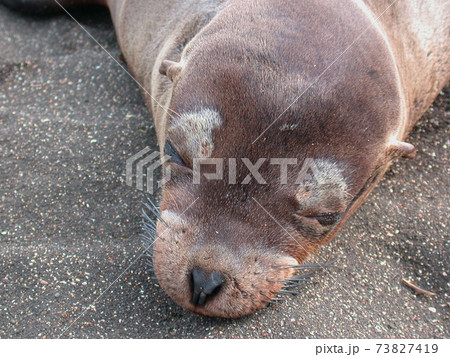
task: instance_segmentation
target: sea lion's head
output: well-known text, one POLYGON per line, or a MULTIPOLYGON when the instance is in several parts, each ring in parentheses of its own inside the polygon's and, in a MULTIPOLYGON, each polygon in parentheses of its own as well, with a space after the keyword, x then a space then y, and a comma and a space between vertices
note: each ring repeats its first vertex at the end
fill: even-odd
MULTIPOLYGON (((164 139, 165 153, 171 158, 165 164, 170 170, 163 192, 153 259, 155 272, 161 286, 179 304, 186 309, 207 316, 237 317, 249 314, 267 304, 296 272, 296 268, 321 246, 332 239, 344 222, 362 202, 395 156, 412 156, 414 148, 395 139, 401 136, 405 112, 398 77, 391 53, 377 30, 370 27, 363 41, 355 43, 331 70, 323 70, 342 50, 340 44, 333 39, 322 42, 321 27, 304 27, 299 35, 289 29, 273 31, 271 37, 258 36, 256 31, 249 39, 231 35, 234 30, 239 32, 239 26, 222 30, 214 19, 184 51, 181 62, 163 61, 160 69, 173 83, 164 139)), ((354 28, 339 28, 348 34, 339 35, 350 39, 356 36, 354 28)))
MULTIPOLYGON (((226 125, 226 116, 216 109, 203 108, 196 111, 180 111, 179 117, 172 118, 168 127, 165 154, 170 158, 166 163, 166 182, 164 187, 153 257, 154 267, 159 283, 172 299, 187 310, 207 316, 236 317, 247 315, 265 306, 296 273, 296 268, 321 246, 332 239, 342 224, 363 199, 383 171, 384 160, 369 150, 359 153, 345 140, 346 136, 329 137, 309 135, 300 131, 297 138, 295 123, 277 125, 277 137, 264 138, 253 146, 243 134, 252 126, 233 128, 226 125)), ((267 136, 275 135, 275 130, 269 130, 267 136)))
MULTIPOLYGON (((266 183, 257 182, 253 176, 250 182, 246 177, 252 175, 242 163, 235 166, 245 175, 237 174, 233 184, 229 183, 229 177, 215 180, 207 177, 216 171, 216 166, 207 164, 200 167, 200 181, 195 184, 195 172, 186 172, 186 166, 177 171, 181 159, 172 152, 171 177, 165 186, 153 252, 153 264, 159 283, 174 301, 186 309, 206 316, 237 317, 249 314, 267 305, 287 283, 292 284, 291 278, 296 274, 297 267, 324 242, 342 218, 351 199, 344 177, 344 171, 330 160, 319 159, 289 168, 287 180, 295 183, 284 183, 279 171, 280 165, 268 162, 260 167, 261 177, 267 177, 266 183), (296 170, 298 175, 292 175, 296 170)), ((231 170, 227 162, 223 171, 231 170)))

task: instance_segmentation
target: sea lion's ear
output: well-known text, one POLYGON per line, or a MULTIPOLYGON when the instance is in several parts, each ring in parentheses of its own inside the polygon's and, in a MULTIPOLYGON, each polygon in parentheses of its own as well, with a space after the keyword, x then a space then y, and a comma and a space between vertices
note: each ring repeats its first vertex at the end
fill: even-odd
POLYGON ((176 76, 180 73, 182 69, 182 65, 179 63, 173 61, 167 60, 163 60, 159 69, 159 72, 164 75, 165 75, 172 81, 174 80, 176 76))
POLYGON ((390 143, 390 144, 388 148, 388 154, 392 159, 400 157, 407 158, 413 158, 416 156, 417 150, 413 145, 408 143, 396 140, 395 140, 390 143))

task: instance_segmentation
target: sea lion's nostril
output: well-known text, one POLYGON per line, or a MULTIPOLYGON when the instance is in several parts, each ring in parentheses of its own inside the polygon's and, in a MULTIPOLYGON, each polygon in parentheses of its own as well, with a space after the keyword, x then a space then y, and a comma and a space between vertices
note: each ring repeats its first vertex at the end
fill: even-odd
POLYGON ((207 300, 215 296, 223 285, 225 281, 224 277, 221 273, 214 271, 209 274, 201 268, 194 268, 191 272, 191 276, 192 304, 199 306, 204 306, 207 300))

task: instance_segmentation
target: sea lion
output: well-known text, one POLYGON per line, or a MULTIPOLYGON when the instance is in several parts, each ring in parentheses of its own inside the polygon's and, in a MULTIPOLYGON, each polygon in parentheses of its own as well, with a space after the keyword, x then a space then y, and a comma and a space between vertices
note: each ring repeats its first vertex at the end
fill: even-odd
MULTIPOLYGON (((416 149, 404 141, 408 133, 449 79, 449 2, 434 0, 327 0, 310 2, 263 0, 169 1, 126 0, 86 1, 58 1, 64 7, 84 3, 103 3, 110 9, 120 45, 129 68, 144 89, 145 100, 153 115, 161 152, 172 156, 166 165, 172 172, 164 187, 154 246, 153 263, 160 285, 179 304, 186 309, 205 316, 238 317, 247 315, 265 306, 295 273, 296 266, 334 237, 347 219, 363 202, 396 157, 414 157, 416 149), (219 163, 223 179, 215 179, 219 163)), ((7 4, 33 11, 59 9, 52 1, 1 0, 7 4)))

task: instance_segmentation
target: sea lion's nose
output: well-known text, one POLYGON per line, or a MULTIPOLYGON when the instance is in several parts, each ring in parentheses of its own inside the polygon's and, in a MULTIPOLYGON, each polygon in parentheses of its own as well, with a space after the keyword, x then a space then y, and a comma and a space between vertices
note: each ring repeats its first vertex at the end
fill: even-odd
POLYGON ((191 274, 192 304, 199 306, 204 306, 207 300, 215 296, 219 291, 221 287, 225 282, 224 276, 220 273, 216 271, 213 271, 209 274, 201 268, 193 268, 191 274))

